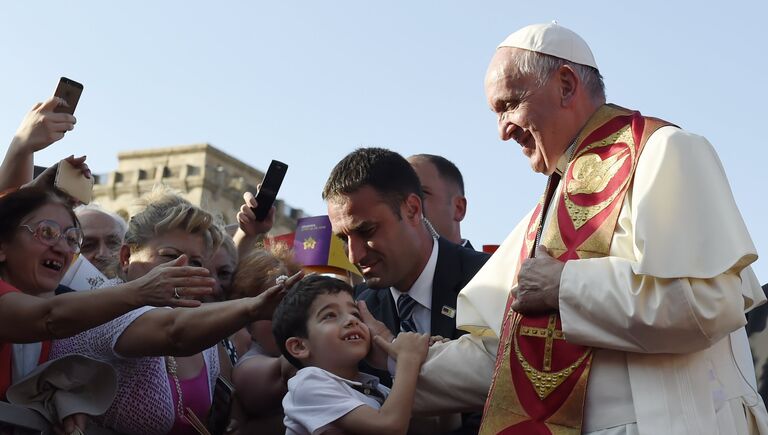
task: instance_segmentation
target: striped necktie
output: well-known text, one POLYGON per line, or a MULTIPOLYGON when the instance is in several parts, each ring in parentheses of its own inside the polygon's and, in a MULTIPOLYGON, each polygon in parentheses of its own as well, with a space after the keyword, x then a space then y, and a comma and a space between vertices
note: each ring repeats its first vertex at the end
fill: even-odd
POLYGON ((398 298, 397 305, 400 321, 400 330, 403 332, 418 332, 412 315, 413 310, 417 304, 416 300, 415 300, 406 293, 402 293, 398 298))

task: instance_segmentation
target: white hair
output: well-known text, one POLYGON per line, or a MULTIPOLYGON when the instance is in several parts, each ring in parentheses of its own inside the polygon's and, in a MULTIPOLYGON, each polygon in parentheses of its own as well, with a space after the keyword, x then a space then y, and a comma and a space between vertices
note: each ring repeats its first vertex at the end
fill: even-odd
POLYGON ((127 222, 118 214, 114 212, 107 210, 97 203, 92 203, 84 205, 77 206, 74 210, 75 214, 79 217, 84 214, 90 212, 99 212, 104 214, 110 217, 118 224, 120 231, 120 235, 122 238, 127 231, 128 227, 127 222))
POLYGON ((534 77, 539 87, 544 85, 554 72, 563 65, 567 65, 572 68, 593 100, 600 102, 604 102, 606 98, 603 78, 598 70, 592 67, 572 62, 553 56, 528 50, 521 49, 516 51, 514 56, 511 56, 511 63, 515 65, 517 74, 521 77, 530 75, 534 77))

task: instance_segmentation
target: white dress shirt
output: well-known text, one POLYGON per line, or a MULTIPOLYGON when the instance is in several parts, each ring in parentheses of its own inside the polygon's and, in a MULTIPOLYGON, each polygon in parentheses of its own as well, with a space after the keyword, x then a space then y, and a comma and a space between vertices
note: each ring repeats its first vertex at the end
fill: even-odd
POLYGON ((413 309, 412 316, 418 333, 431 333, 431 313, 432 289, 438 254, 438 242, 433 238, 433 245, 431 254, 427 263, 419 276, 409 290, 402 291, 390 286, 390 291, 396 307, 399 296, 404 293, 408 293, 417 303, 413 309))

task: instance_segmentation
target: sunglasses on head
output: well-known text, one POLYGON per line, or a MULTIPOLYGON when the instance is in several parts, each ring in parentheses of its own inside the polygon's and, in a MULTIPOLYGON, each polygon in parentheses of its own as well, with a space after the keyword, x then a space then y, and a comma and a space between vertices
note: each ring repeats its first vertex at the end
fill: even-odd
POLYGON ((63 231, 58 223, 50 220, 42 220, 36 224, 34 228, 29 225, 20 225, 20 227, 26 228, 33 236, 35 239, 48 246, 53 246, 57 244, 60 239, 64 239, 70 251, 75 254, 79 253, 83 240, 83 234, 81 229, 77 227, 70 227, 63 231))

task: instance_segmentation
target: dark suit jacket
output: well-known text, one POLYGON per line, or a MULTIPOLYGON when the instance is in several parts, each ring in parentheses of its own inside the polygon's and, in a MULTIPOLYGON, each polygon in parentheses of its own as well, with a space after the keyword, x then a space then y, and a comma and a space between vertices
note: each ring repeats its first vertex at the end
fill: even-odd
MULTIPOLYGON (((490 257, 487 253, 480 252, 438 238, 438 256, 432 286, 431 335, 439 335, 453 340, 466 332, 456 330, 456 321, 455 317, 457 296, 461 290, 474 276, 490 257), (444 306, 453 309, 454 317, 450 317, 442 313, 444 306)), ((395 336, 400 332, 397 310, 389 288, 381 289, 370 289, 364 283, 356 287, 356 299, 365 301, 369 310, 375 318, 385 323, 395 336)), ((462 427, 449 435, 478 434, 481 413, 464 414, 462 427)), ((363 361, 360 365, 361 371, 378 376, 383 384, 392 387, 392 380, 387 371, 375 369, 363 361)))
POLYGON ((475 250, 475 249, 468 239, 463 239, 465 240, 465 244, 464 242, 463 247, 470 249, 475 250))
MULTIPOLYGON (((432 288, 431 329, 431 335, 440 335, 447 338, 455 339, 464 333, 456 329, 455 317, 450 317, 442 313, 444 306, 451 308, 455 314, 457 296, 460 291, 485 263, 490 256, 485 253, 462 247, 441 238, 438 241, 439 250, 432 288)), ((397 314, 396 305, 391 295, 389 288, 381 289, 369 289, 364 283, 356 287, 356 299, 364 300, 373 316, 387 325, 395 336, 399 333, 399 318, 397 314)))

